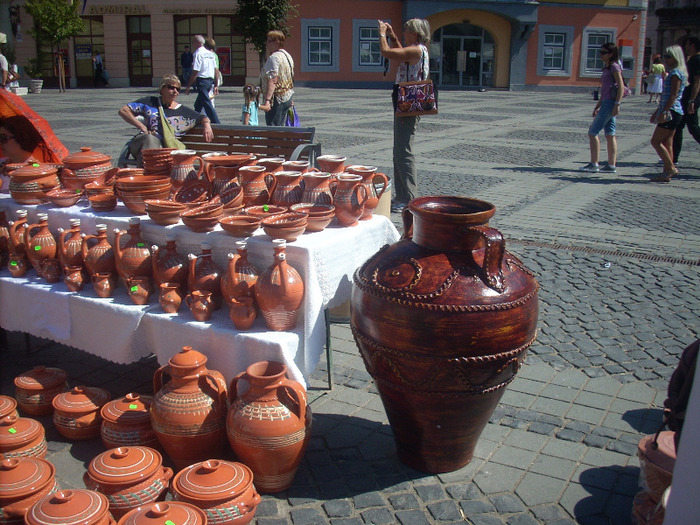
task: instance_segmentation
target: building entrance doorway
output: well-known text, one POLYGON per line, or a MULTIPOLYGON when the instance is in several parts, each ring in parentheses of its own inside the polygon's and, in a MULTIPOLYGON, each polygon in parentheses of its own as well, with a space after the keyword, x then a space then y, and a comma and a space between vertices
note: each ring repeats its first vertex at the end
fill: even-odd
POLYGON ((493 39, 487 31, 480 27, 464 23, 445 26, 437 30, 433 35, 433 43, 431 50, 435 51, 439 50, 439 59, 433 61, 435 53, 431 53, 431 74, 437 81, 439 85, 461 87, 493 87, 494 45, 493 39))

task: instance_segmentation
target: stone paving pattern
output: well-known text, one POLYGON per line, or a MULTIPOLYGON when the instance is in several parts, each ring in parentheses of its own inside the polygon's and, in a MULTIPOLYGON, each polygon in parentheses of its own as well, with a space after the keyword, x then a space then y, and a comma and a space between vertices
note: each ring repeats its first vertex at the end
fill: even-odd
MULTIPOLYGON (((588 161, 587 128, 594 102, 582 94, 443 91, 439 116, 423 117, 415 143, 422 194, 458 194, 492 201, 498 209, 490 224, 503 232, 509 250, 519 256, 537 275, 541 286, 539 335, 516 379, 512 382, 480 439, 473 462, 457 472, 429 476, 399 463, 383 407, 346 324, 332 325, 333 390, 325 390, 326 364, 324 360, 312 377, 309 393, 314 414, 313 437, 293 486, 284 493, 264 496, 255 518, 259 525, 471 523, 477 525, 583 524, 588 525, 629 525, 633 496, 638 490, 639 463, 635 453, 638 439, 658 429, 666 386, 682 349, 698 337, 697 306, 700 302, 700 159, 698 146, 687 133, 678 176, 669 184, 652 184, 647 180, 661 171, 649 142, 652 131, 646 97, 626 97, 618 123, 619 151, 617 175, 580 174, 577 169, 588 161)), ((324 152, 346 155, 350 162, 375 165, 391 176, 392 123, 388 92, 375 90, 339 90, 298 88, 295 102, 303 125, 315 126, 324 152)), ((153 91, 145 89, 125 89, 53 91, 27 96, 27 101, 50 121, 71 152, 87 144, 116 158, 133 131, 115 114, 120 105, 153 91)), ((69 371, 71 385, 83 383, 107 387, 116 397, 129 391, 152 392, 151 377, 158 365, 153 358, 122 367, 55 343, 31 338, 27 349, 23 334, 11 333, 2 356, 1 393, 13 394, 12 377, 36 364, 59 366, 69 371)), ((82 487, 82 473, 91 459, 103 449, 99 441, 69 442, 59 436, 48 418, 41 418, 47 427, 50 460, 55 464, 62 487, 82 487)), ((216 103, 223 123, 237 123, 242 102, 241 89, 225 88, 216 103)), ((195 96, 180 95, 180 101, 192 105, 195 96)), ((400 216, 391 216, 400 231, 400 216)))

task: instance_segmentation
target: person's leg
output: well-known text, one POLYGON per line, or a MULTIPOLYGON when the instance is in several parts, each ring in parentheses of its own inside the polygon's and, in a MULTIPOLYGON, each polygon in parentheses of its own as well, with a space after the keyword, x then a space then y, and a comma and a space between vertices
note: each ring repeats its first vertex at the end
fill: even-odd
POLYGON ((413 141, 420 117, 394 117, 394 144, 393 153, 395 196, 395 202, 405 204, 415 197, 417 190, 417 181, 414 157, 412 150, 413 141))
POLYGON ((292 104, 292 99, 288 100, 290 101, 282 102, 274 101, 270 111, 266 112, 265 116, 266 120, 266 124, 269 126, 284 126, 287 114, 287 110, 288 111, 292 104))
POLYGON ((617 147, 616 135, 606 135, 607 146, 607 150, 608 166, 612 167, 616 167, 617 147))
POLYGON ((209 97, 209 92, 213 85, 213 80, 199 77, 197 79, 198 95, 193 108, 197 111, 201 111, 203 108, 212 123, 221 123, 214 107, 213 106, 209 97))
MULTIPOLYGON (((695 113, 690 114, 686 114, 684 121, 687 126, 688 131, 695 140, 696 142, 700 143, 700 128, 698 120, 698 114, 696 109, 695 113)), ((697 109, 697 103, 696 106, 697 109)))
POLYGON ((678 162, 679 157, 682 147, 683 138, 682 133, 683 129, 686 125, 686 115, 682 115, 680 123, 677 127, 673 136, 673 142, 672 146, 673 150, 673 160, 674 164, 678 162))
POLYGON ((651 139, 651 144, 663 162, 664 166, 664 172, 667 173, 673 170, 672 147, 673 130, 668 130, 657 125, 651 139))
POLYGON ((600 149, 600 142, 597 134, 595 135, 589 135, 590 159, 591 164, 597 165, 598 164, 600 149))
POLYGON ((129 149, 131 154, 137 161, 137 167, 143 167, 142 156, 142 150, 149 149, 154 149, 163 147, 157 136, 149 133, 143 133, 134 137, 134 138, 131 142, 129 149))

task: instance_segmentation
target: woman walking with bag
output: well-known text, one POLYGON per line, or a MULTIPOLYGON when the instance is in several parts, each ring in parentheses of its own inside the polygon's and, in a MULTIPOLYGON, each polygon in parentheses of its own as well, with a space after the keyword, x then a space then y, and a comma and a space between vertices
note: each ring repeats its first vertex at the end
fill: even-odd
POLYGON ((677 175, 678 171, 673 162, 673 139, 675 131, 679 124, 684 113, 680 100, 680 94, 687 83, 687 69, 685 63, 683 51, 679 45, 667 47, 662 57, 669 72, 665 79, 658 108, 650 117, 650 122, 657 124, 651 139, 651 144, 662 160, 664 165, 664 171, 662 175, 651 179, 652 182, 669 182, 673 176, 677 175))
MULTIPOLYGON (((390 24, 383 21, 378 21, 380 47, 381 55, 385 58, 399 62, 399 66, 396 76, 395 83, 429 79, 429 57, 426 45, 430 42, 431 35, 429 21, 422 19, 410 19, 403 28, 405 46, 401 45, 390 24)), ((413 141, 420 116, 398 117, 394 116, 393 178, 395 187, 395 198, 391 208, 392 212, 400 212, 417 192, 417 178, 414 157, 412 150, 413 141)))

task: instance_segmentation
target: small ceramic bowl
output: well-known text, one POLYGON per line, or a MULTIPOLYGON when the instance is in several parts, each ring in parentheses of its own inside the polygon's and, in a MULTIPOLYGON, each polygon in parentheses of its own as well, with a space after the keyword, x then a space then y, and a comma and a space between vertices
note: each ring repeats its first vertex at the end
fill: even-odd
POLYGON ((290 207, 291 211, 303 212, 308 213, 308 218, 306 231, 311 232, 316 232, 324 230, 328 226, 335 216, 335 206, 328 204, 317 204, 301 203, 290 207))
POLYGON ((262 219, 283 213, 288 211, 287 207, 272 205, 259 205, 257 206, 252 206, 244 208, 244 213, 250 215, 258 217, 262 219))
POLYGON ((208 232, 213 231, 218 223, 220 217, 206 217, 202 218, 198 217, 191 217, 185 216, 181 214, 181 219, 184 224, 188 228, 192 231, 198 233, 208 232))
POLYGON ((74 205, 83 197, 83 191, 78 189, 54 189, 46 193, 46 194, 50 202, 59 207, 69 207, 74 205))
POLYGON ((177 212, 179 213, 187 209, 184 204, 168 200, 147 199, 143 202, 146 204, 146 208, 147 212, 155 211, 158 212, 177 212))
POLYGON ((262 226, 266 234, 274 239, 284 239, 289 242, 295 241, 299 236, 303 234, 306 229, 308 220, 308 215, 300 212, 289 212, 262 219, 262 226))
POLYGON ((93 195, 100 194, 115 194, 114 186, 106 185, 96 182, 93 182, 85 184, 84 189, 86 194, 88 198, 93 195))
POLYGON ((260 226, 262 221, 260 218, 247 215, 233 215, 231 216, 226 216, 219 219, 219 223, 224 231, 236 237, 250 237, 260 226))
POLYGON ((146 209, 146 212, 151 219, 157 224, 164 226, 176 224, 180 222, 180 213, 178 210, 170 211, 154 211, 146 209))
POLYGON ((88 199, 92 208, 96 212, 107 212, 112 211, 116 208, 117 204, 117 196, 114 194, 103 193, 89 196, 88 199))
POLYGON ((218 218, 223 215, 223 204, 216 202, 208 202, 194 208, 181 212, 181 215, 193 218, 204 218, 206 217, 211 218, 215 217, 218 218))

